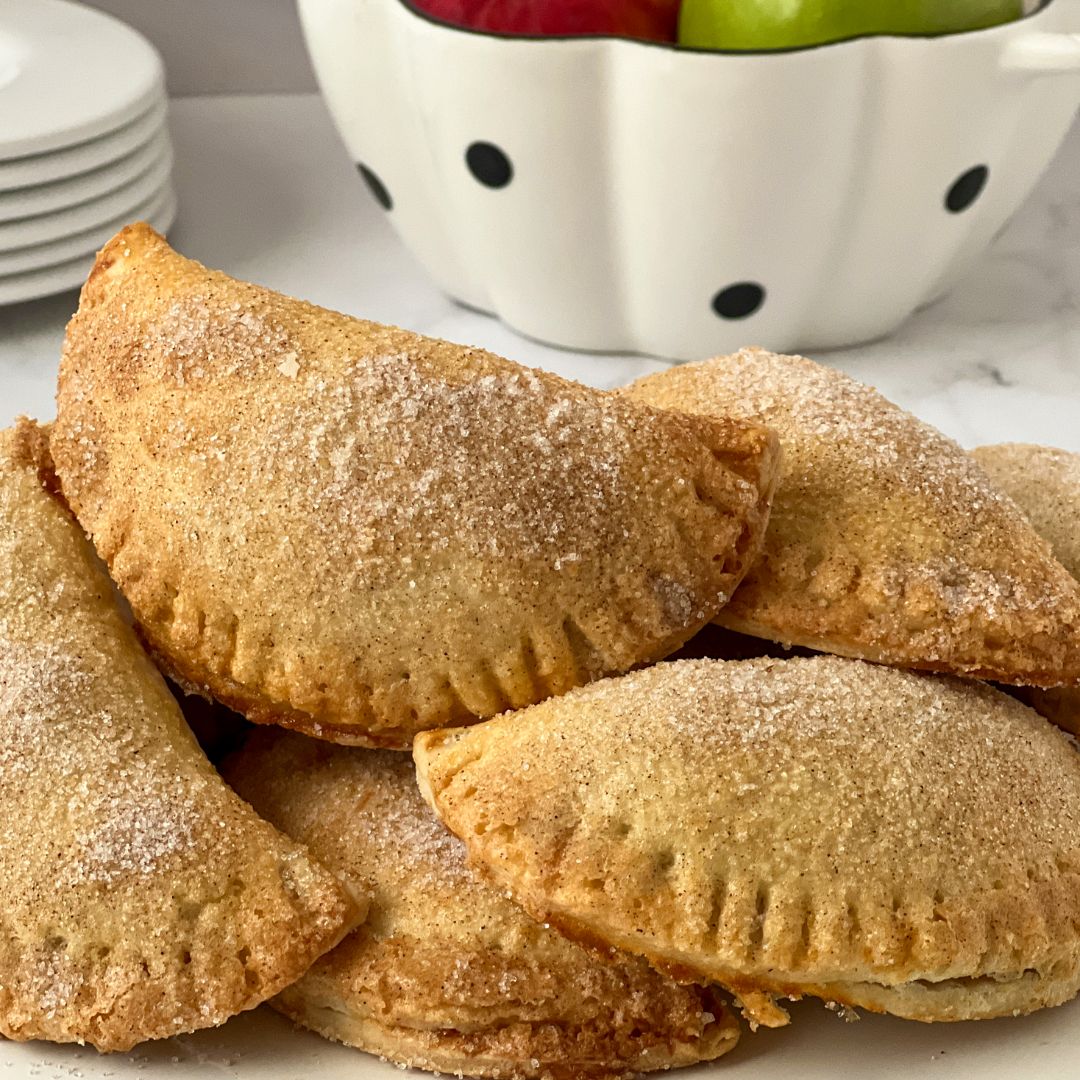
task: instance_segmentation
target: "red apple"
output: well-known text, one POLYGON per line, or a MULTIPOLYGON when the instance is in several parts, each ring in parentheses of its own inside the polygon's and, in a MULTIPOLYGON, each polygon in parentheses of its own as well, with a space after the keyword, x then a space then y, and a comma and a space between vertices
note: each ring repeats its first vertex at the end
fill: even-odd
POLYGON ((676 41, 679 0, 407 0, 412 6, 437 19, 461 27, 511 34, 549 36, 607 35, 659 41, 676 41))

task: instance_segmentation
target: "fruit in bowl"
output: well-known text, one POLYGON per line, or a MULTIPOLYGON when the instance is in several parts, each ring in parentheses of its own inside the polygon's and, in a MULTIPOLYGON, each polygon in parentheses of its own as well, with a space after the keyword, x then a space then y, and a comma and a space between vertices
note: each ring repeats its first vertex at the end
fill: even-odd
POLYGON ((450 24, 471 29, 517 35, 540 36, 580 36, 603 35, 671 42, 675 42, 680 0, 409 0, 410 6, 432 17, 450 24))
POLYGON ((469 29, 513 35, 538 36, 613 36, 684 44, 695 47, 731 50, 770 50, 808 46, 872 34, 935 35, 994 26, 1020 17, 1024 12, 1024 0, 876 0, 664 0, 407 0, 410 6, 442 22, 469 29))
POLYGON ((735 50, 770 50, 814 45, 872 34, 935 35, 990 27, 1017 19, 1024 13, 1022 0, 872 0, 683 0, 679 18, 678 39, 681 44, 704 48, 735 50))

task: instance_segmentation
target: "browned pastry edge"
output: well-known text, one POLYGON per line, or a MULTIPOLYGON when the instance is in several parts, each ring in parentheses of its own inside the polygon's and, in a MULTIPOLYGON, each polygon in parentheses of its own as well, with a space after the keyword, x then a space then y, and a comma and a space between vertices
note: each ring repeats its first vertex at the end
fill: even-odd
POLYGON ((739 1040, 739 1026, 719 992, 702 986, 698 991, 715 1018, 701 1039, 707 1049, 683 1050, 676 1037, 668 1044, 645 1045, 635 1055, 639 1068, 613 1068, 609 1062, 615 1058, 629 1059, 633 1035, 618 1037, 608 1032, 552 1023, 517 1023, 468 1033, 445 1029, 430 1030, 382 1024, 373 1019, 353 1016, 331 1000, 316 1005, 290 987, 269 1002, 272 1007, 299 1025, 332 1040, 375 1054, 400 1066, 492 1080, 628 1080, 646 1073, 715 1060, 730 1051, 739 1040))
MULTIPOLYGON (((830 638, 786 633, 781 637, 774 628, 732 614, 729 609, 723 609, 714 620, 718 625, 733 632, 779 645, 788 653, 825 654, 931 674, 962 676, 966 678, 985 681, 999 681, 1002 676, 1000 668, 971 662, 963 663, 954 658, 945 663, 909 656, 901 657, 892 652, 861 643, 845 643, 830 638)), ((1060 669, 1055 667, 1042 667, 1032 664, 1024 673, 1025 686, 1010 685, 1009 689, 1061 688, 1062 676, 1060 669)))

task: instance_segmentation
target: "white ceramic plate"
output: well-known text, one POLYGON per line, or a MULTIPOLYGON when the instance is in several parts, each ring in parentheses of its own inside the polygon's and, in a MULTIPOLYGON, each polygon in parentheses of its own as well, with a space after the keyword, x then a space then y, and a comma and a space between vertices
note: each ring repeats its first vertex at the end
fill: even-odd
MULTIPOLYGON (((745 1034, 735 1052, 712 1065, 653 1075, 678 1080, 825 1080, 849 1077, 861 1080, 1019 1080, 1076 1080, 1080 1058, 1080 1003, 1022 1018, 977 1023, 926 1025, 870 1015, 855 1023, 846 1023, 814 1002, 795 1006, 790 1028, 745 1034)), ((400 1080, 403 1074, 394 1066, 296 1029, 266 1008, 237 1018, 220 1029, 146 1045, 129 1054, 102 1056, 87 1048, 0 1043, 0 1077, 9 1080, 207 1080, 400 1080)), ((431 1074, 409 1072, 418 1079, 431 1074)))
POLYGON ((163 67, 157 52, 141 35, 118 20, 92 8, 65 0, 3 0, 0 16, 0 160, 55 150, 111 132, 145 112, 162 95, 163 67))
POLYGON ((142 203, 95 228, 50 243, 17 249, 8 252, 0 251, 0 279, 58 265, 81 257, 92 256, 117 232, 125 225, 138 220, 150 220, 161 212, 171 194, 171 185, 159 190, 142 203))
MULTIPOLYGON (((81 286, 92 267, 96 248, 91 248, 79 256, 23 273, 16 273, 0 276, 0 305, 12 304, 55 294, 81 286)), ((175 193, 170 185, 147 203, 133 209, 131 214, 111 224, 108 232, 101 241, 102 244, 116 231, 129 221, 146 220, 160 232, 165 232, 171 225, 176 215, 177 205, 175 193)), ((0 1065, 0 1077, 8 1079, 0 1065)), ((4 1056, 0 1052, 0 1063, 4 1056)))
POLYGON ((148 142, 117 161, 83 174, 41 185, 0 193, 0 223, 43 214, 49 214, 102 197, 132 182, 171 156, 169 133, 162 127, 148 142))
POLYGON ((49 214, 0 223, 0 252, 47 243, 87 231, 130 212, 159 190, 168 180, 172 164, 172 156, 171 151, 135 180, 106 195, 82 204, 49 214))
POLYGON ((26 156, 0 162, 0 192, 49 183, 85 173, 116 161, 146 143, 164 126, 167 112, 167 104, 163 95, 150 109, 134 120, 107 134, 63 149, 43 154, 26 156))

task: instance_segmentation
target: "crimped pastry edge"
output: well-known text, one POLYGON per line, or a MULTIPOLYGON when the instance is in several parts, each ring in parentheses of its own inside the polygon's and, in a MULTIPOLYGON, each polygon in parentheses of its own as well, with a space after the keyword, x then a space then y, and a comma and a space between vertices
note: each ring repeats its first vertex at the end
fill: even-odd
MULTIPOLYGON (((4 1038, 19 1042, 35 1040, 92 1045, 101 1052, 124 1052, 143 1042, 204 1029, 257 1006, 302 975, 318 957, 334 947, 367 916, 367 899, 354 894, 309 854, 307 847, 289 840, 245 807, 253 826, 276 837, 281 847, 252 860, 252 884, 258 885, 264 877, 280 878, 284 889, 275 909, 235 923, 245 956, 224 955, 205 934, 189 927, 175 938, 175 948, 191 950, 192 974, 179 976, 166 961, 163 974, 152 974, 152 965, 164 958, 140 941, 128 956, 119 957, 116 940, 95 939, 93 926, 80 927, 72 967, 76 977, 69 1000, 57 1005, 43 1003, 37 964, 47 956, 46 942, 17 937, 9 916, 0 915, 0 952, 3 956, 4 982, 0 987, 0 1027, 4 1038), (211 986, 199 985, 199 971, 213 970, 211 986), (291 915, 299 924, 291 929, 283 923, 291 915), (222 972, 226 960, 234 970, 222 972), (318 880, 304 881, 305 873, 318 880)), ((58 491, 48 450, 48 426, 20 416, 12 428, 0 431, 0 473, 29 474, 41 489, 49 517, 55 507, 71 535, 71 561, 82 561, 101 582, 94 585, 113 618, 122 623, 121 613, 112 609, 111 583, 58 491)), ((229 896, 193 900, 174 894, 175 902, 198 903, 200 913, 229 907, 229 896)), ((155 669, 144 658, 143 662, 168 708, 177 708, 155 669)), ((127 638, 120 646, 139 652, 139 645, 127 638)), ((49 525, 37 522, 39 540, 49 525)), ((67 958, 67 941, 58 955, 67 958)))

